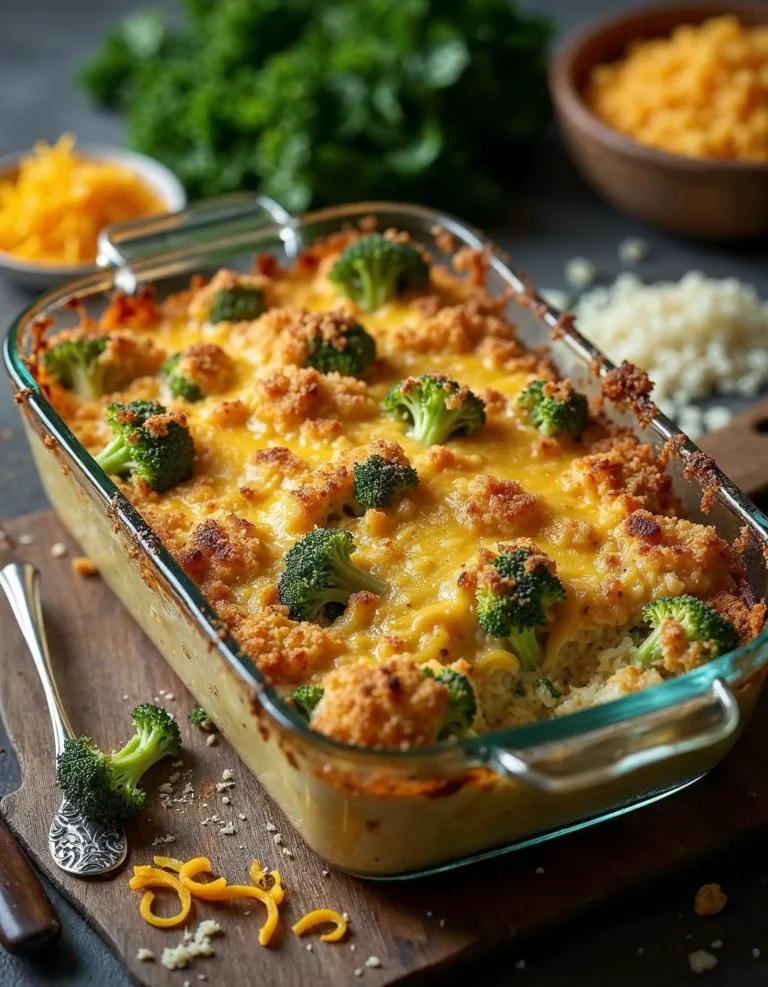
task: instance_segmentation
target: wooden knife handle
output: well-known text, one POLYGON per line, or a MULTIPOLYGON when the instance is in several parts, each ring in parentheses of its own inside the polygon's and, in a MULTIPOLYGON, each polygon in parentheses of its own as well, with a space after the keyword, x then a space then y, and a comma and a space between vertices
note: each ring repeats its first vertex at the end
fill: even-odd
POLYGON ((768 493, 768 400, 762 400, 733 418, 725 427, 698 440, 699 446, 715 459, 721 470, 749 497, 755 499, 768 493))
POLYGON ((60 933, 60 923, 40 881, 11 833, 0 816, 0 945, 13 954, 31 954, 39 951, 60 933))

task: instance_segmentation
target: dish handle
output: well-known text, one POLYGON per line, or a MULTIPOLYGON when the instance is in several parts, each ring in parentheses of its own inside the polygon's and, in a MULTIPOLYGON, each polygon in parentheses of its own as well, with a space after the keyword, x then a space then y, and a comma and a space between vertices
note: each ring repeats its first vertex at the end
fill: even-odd
POLYGON ((555 794, 568 794, 591 789, 663 760, 704 749, 727 740, 738 728, 740 720, 740 704, 723 678, 715 678, 707 692, 637 717, 593 731, 583 737, 570 738, 527 749, 493 748, 489 751, 487 764, 500 774, 540 791, 555 794))
POLYGON ((249 240, 269 226, 274 226, 288 256, 293 257, 298 252, 299 240, 296 230, 298 221, 269 196, 243 192, 198 201, 180 211, 113 224, 102 230, 98 237, 97 264, 103 268, 116 268, 115 285, 128 293, 135 291, 137 280, 134 275, 146 261, 154 267, 164 263, 171 271, 175 263, 189 263, 190 255, 199 251, 209 256, 217 250, 232 253, 248 247, 249 240))

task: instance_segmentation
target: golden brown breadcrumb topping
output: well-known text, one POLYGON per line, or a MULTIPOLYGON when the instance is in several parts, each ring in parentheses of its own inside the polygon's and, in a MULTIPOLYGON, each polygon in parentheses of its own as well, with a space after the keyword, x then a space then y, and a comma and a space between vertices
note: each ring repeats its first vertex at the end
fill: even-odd
POLYGON ((448 710, 448 691, 445 685, 426 675, 412 657, 394 656, 381 665, 373 666, 360 662, 344 665, 328 673, 323 680, 324 694, 313 715, 312 726, 326 735, 356 746, 409 749, 414 746, 433 743, 448 710))

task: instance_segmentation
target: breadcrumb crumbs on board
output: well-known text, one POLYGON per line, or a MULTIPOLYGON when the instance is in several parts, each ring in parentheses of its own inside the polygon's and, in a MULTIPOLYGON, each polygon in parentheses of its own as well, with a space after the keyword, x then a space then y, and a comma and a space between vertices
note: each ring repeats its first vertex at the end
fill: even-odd
MULTIPOLYGON (((211 937, 221 932, 221 926, 214 920, 203 920, 193 934, 185 933, 182 940, 176 947, 164 947, 161 957, 161 964, 167 969, 172 970, 185 968, 191 960, 200 956, 210 957, 215 954, 211 944, 211 937)), ((204 979, 204 975, 198 975, 198 979, 204 979)))
POLYGON ((20 546, 29 546, 33 544, 34 540, 33 536, 27 533, 23 533, 18 536, 17 541, 20 546))
POLYGON ((137 950, 136 957, 138 961, 153 961, 155 958, 155 954, 151 950, 147 948, 142 947, 137 950))
POLYGON ((576 290, 582 290, 591 286, 595 283, 598 273, 596 265, 591 261, 586 258, 579 257, 575 257, 566 262, 564 269, 564 277, 567 283, 576 290))
POLYGON ((689 954, 688 958, 690 969, 695 973, 700 973, 707 972, 713 969, 717 966, 718 962, 717 958, 712 954, 704 950, 698 950, 689 954))
POLYGON ((56 542, 51 546, 50 553, 53 558, 62 558, 66 556, 68 552, 67 546, 62 542, 56 542))
POLYGON ((631 237, 624 240, 619 244, 618 251, 618 255, 621 262, 626 265, 630 265, 640 262, 648 256, 649 250, 648 244, 640 238, 631 237))
POLYGON ((699 888, 695 896, 694 909, 697 915, 702 916, 708 916, 717 914, 722 911, 727 902, 727 897, 723 891, 719 884, 711 883, 713 884, 706 884, 699 888))
POLYGON ((91 577, 97 575, 98 571, 96 565, 89 557, 83 556, 76 556, 71 561, 71 568, 74 573, 82 577, 91 577))

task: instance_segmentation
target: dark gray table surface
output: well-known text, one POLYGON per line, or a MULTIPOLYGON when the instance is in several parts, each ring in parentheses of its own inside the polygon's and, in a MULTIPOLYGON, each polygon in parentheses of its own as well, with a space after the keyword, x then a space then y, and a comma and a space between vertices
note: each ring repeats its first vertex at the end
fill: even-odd
MULTIPOLYGON (((705 975, 707 985, 749 987, 768 984, 767 869, 762 849, 763 833, 743 845, 729 848, 673 877, 660 878, 645 889, 568 925, 521 944, 513 952, 475 966, 471 976, 494 987, 523 982, 545 987, 573 984, 676 987, 697 978, 688 968, 687 953, 721 939, 718 968, 705 975), (730 897, 722 915, 704 921, 693 914, 693 896, 702 882, 720 881, 730 897), (764 957, 753 959, 752 948, 762 949, 764 957), (525 970, 514 967, 520 958, 526 961, 525 970)), ((735 275, 751 282, 768 298, 765 244, 737 247, 702 246, 647 231, 598 200, 574 173, 555 140, 505 216, 499 216, 493 233, 542 287, 563 287, 562 266, 571 256, 587 256, 596 262, 604 280, 618 274, 617 244, 627 235, 642 235, 652 246, 651 256, 638 269, 643 278, 677 278, 693 267, 713 276, 735 275)), ((133 0, 6 0, 0 3, 0 152, 27 147, 38 138, 54 139, 69 129, 85 141, 121 142, 120 122, 86 107, 71 82, 74 67, 94 48, 106 24, 138 3, 133 0)), ((0 987, 38 987, 42 984, 122 987, 130 982, 120 963, 71 907, 51 890, 65 930, 59 947, 41 963, 14 959, 0 950, 0 987)), ((0 441, 0 518, 43 508, 45 502, 19 429, 16 413, 6 388, 0 385, 0 430, 13 429, 11 441, 0 441)), ((591 17, 627 4, 607 0, 528 0, 527 6, 556 16, 561 33, 591 17)), ((4 327, 31 296, 0 279, 0 327, 4 327)), ((18 770, 0 729, 0 794, 14 789, 19 784, 18 770)), ((206 967, 209 983, 216 983, 214 964, 206 967)))

